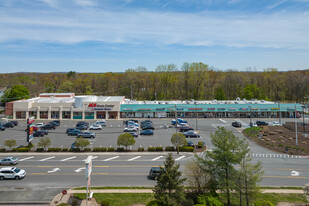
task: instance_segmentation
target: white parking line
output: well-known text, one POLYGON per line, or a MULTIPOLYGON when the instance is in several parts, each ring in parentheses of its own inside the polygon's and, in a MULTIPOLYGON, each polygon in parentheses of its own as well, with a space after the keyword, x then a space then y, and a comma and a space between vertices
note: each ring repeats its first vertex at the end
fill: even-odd
POLYGON ((128 161, 132 161, 141 157, 142 156, 137 156, 135 157, 128 160, 128 161))
POLYGON ((224 120, 220 119, 218 119, 224 123, 228 123, 224 120))
POLYGON ((176 159, 174 160, 176 161, 184 158, 186 156, 182 156, 180 157, 179 157, 176 159))
POLYGON ((39 160, 40 161, 44 161, 55 158, 55 156, 53 156, 39 160))
POLYGON ((112 160, 120 157, 118 156, 114 156, 116 157, 112 157, 104 160, 102 161, 107 161, 112 160))
POLYGON ((34 158, 34 156, 32 156, 30 157, 25 158, 18 160, 21 161, 22 161, 34 158))
POLYGON ((161 156, 157 157, 151 160, 154 161, 155 161, 163 157, 164 156, 161 156))
POLYGON ((76 156, 73 156, 65 159, 59 160, 61 161, 65 161, 70 160, 76 158, 76 156))
MULTIPOLYGON (((92 160, 97 158, 99 156, 92 156, 91 160, 92 158, 92 160)), ((86 159, 82 160, 84 161, 88 160, 86 159)))

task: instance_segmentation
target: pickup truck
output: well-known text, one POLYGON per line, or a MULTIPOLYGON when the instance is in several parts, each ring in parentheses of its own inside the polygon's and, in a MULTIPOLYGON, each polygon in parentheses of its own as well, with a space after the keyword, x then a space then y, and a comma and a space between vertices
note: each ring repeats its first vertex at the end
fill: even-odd
POLYGON ((88 131, 84 131, 86 132, 83 132, 77 135, 77 137, 90 138, 95 138, 96 134, 92 132, 88 131))

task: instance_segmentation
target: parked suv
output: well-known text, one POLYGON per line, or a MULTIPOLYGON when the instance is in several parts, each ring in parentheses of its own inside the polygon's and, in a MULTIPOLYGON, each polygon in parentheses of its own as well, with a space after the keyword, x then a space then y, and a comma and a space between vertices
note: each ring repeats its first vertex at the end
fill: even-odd
POLYGON ((20 169, 15 167, 5 167, 0 169, 0 180, 9 179, 14 179, 18 180, 24 178, 26 174, 25 170, 20 169))
POLYGON ((267 125, 269 124, 264 121, 256 121, 257 126, 260 126, 267 125))
POLYGON ((156 177, 160 174, 161 170, 161 168, 159 167, 152 167, 150 170, 149 174, 149 178, 152 179, 156 179, 156 177))
POLYGON ((40 130, 49 130, 54 129, 57 127, 55 125, 51 124, 46 124, 40 128, 42 129, 40 130))
POLYGON ((234 121, 236 122, 232 122, 232 126, 235 127, 242 127, 242 124, 240 122, 234 121))
POLYGON ((4 131, 6 128, 7 127, 3 126, 3 124, 0 124, 0 130, 4 131))
POLYGON ((92 132, 88 131, 85 131, 85 132, 78 134, 77 137, 90 138, 95 138, 96 134, 92 132))

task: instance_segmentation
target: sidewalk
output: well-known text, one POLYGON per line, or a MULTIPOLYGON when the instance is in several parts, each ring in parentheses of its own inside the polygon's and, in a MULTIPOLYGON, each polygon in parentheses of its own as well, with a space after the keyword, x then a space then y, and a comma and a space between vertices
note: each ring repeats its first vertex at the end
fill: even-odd
MULTIPOLYGON (((90 191, 90 192, 97 193, 153 193, 153 189, 95 189, 90 191)), ((75 190, 69 189, 67 194, 66 195, 58 194, 53 200, 51 204, 51 206, 53 206, 62 203, 67 203, 73 195, 73 194, 80 193, 86 193, 86 190, 75 190)), ((262 193, 273 193, 280 194, 284 193, 289 194, 287 193, 296 194, 304 194, 303 190, 287 189, 262 189, 262 193)), ((95 203, 94 198, 91 199, 93 200, 88 200, 87 204, 92 206, 97 206, 96 201, 95 203)), ((81 204, 82 205, 86 205, 86 200, 83 200, 81 204)))

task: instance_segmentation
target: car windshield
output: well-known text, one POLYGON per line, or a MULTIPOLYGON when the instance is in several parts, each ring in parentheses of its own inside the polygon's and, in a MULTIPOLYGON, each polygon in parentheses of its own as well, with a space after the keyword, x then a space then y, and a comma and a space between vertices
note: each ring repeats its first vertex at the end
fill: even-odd
POLYGON ((18 158, 13 157, 10 159, 15 160, 18 158))
POLYGON ((15 173, 19 173, 20 171, 20 169, 19 168, 15 168, 14 171, 15 173))

